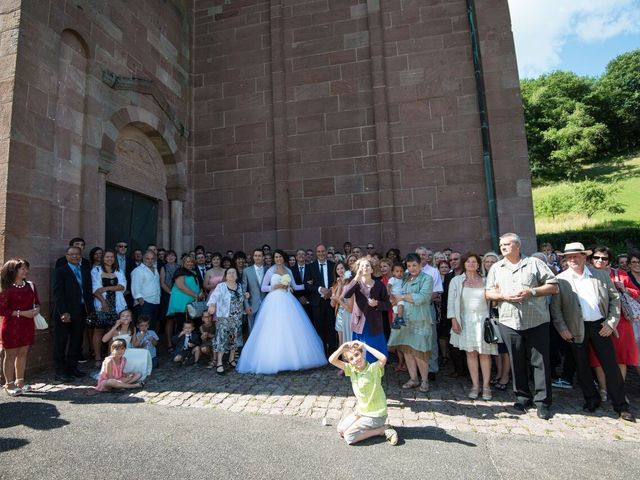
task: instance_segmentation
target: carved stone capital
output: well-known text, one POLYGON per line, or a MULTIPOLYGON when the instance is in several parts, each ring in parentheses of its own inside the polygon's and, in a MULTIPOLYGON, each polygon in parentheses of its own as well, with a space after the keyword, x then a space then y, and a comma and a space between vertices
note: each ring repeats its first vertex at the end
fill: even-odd
POLYGON ((116 155, 112 152, 101 149, 99 156, 98 168, 98 172, 106 175, 110 173, 116 161, 116 155))

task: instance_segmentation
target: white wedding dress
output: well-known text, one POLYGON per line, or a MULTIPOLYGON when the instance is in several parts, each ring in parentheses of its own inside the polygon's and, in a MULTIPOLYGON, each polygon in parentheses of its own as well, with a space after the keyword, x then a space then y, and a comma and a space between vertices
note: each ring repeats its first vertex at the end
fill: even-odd
MULTIPOLYGON (((273 287, 279 284, 282 276, 271 267, 263 279, 263 291, 270 291, 261 304, 249 337, 242 350, 237 366, 238 373, 273 374, 278 372, 308 369, 319 367, 327 363, 322 343, 301 304, 287 289, 274 289, 273 287)), ((295 284, 292 273, 287 271, 292 280, 291 286, 298 291, 305 286, 295 284)))

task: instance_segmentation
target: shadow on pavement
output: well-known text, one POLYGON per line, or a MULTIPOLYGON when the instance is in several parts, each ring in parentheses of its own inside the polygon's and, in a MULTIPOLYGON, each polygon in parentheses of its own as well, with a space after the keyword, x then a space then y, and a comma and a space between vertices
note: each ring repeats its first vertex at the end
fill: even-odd
POLYGON ((49 403, 35 401, 30 403, 22 402, 10 402, 2 403, 2 415, 0 415, 0 429, 9 428, 20 425, 37 430, 49 430, 63 427, 69 424, 69 422, 61 418, 57 407, 49 403))
POLYGON ((0 454, 12 450, 16 450, 25 446, 29 444, 30 442, 24 439, 10 438, 0 438, 0 454))

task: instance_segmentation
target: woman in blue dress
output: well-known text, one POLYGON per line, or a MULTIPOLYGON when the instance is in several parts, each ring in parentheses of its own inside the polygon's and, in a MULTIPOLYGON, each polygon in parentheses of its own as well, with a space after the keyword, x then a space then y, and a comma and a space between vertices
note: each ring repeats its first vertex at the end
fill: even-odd
POLYGON ((304 286, 296 283, 290 270, 286 265, 287 256, 283 251, 278 249, 273 254, 274 265, 268 269, 264 276, 261 288, 263 292, 268 292, 256 315, 253 328, 243 349, 237 367, 237 372, 244 373, 274 374, 280 371, 301 370, 324 366, 327 362, 322 343, 301 304, 293 295, 290 290, 303 290, 304 286))
MULTIPOLYGON (((382 281, 372 276, 372 267, 368 258, 361 258, 355 263, 356 273, 354 279, 343 289, 343 298, 349 298, 354 295, 355 300, 351 316, 352 338, 372 347, 388 356, 386 340, 384 334, 383 322, 387 320, 387 311, 392 308, 387 290, 382 281)), ((367 351, 367 362, 375 363, 376 358, 367 351)))

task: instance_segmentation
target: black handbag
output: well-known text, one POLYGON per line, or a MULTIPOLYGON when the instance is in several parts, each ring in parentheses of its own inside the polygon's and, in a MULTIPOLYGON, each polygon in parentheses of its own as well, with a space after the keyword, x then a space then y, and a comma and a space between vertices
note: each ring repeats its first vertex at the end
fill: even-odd
POLYGON ((500 342, 500 339, 497 333, 494 325, 490 318, 485 318, 484 323, 483 336, 486 343, 492 344, 496 344, 500 342))

